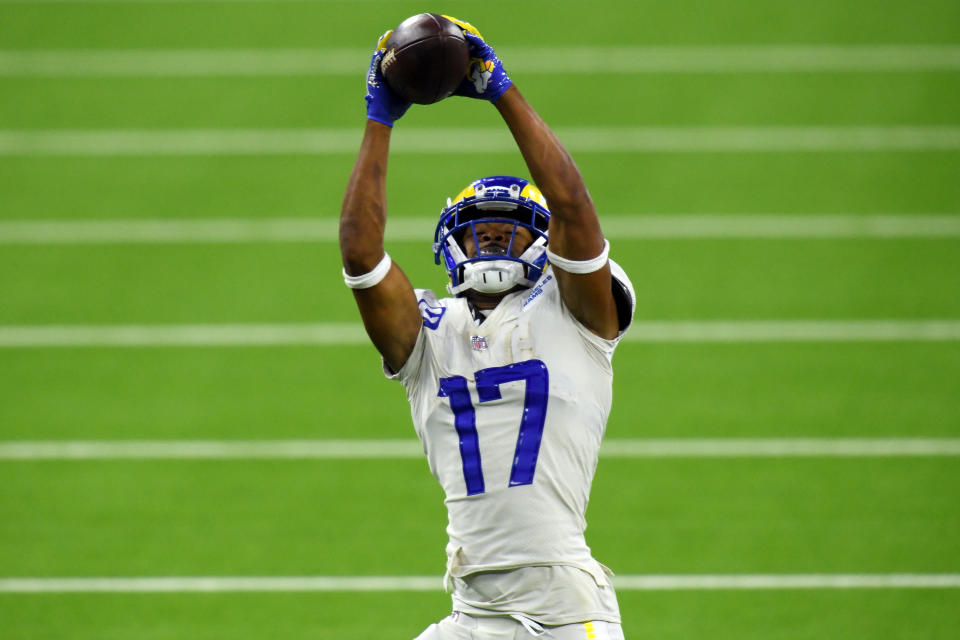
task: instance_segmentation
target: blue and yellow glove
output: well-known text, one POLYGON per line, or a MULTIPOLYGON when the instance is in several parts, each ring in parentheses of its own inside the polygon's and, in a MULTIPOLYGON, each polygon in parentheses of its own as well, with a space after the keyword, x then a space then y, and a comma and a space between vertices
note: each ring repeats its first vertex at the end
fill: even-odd
POLYGON ((367 105, 367 118, 391 127, 407 110, 412 103, 406 101, 389 88, 382 73, 380 64, 386 50, 386 44, 393 30, 389 30, 382 35, 372 56, 366 83, 367 88, 365 98, 367 105))
POLYGON ((450 16, 443 16, 460 26, 468 43, 470 59, 468 67, 467 77, 455 91, 454 95, 487 100, 494 104, 512 84, 500 60, 491 46, 485 42, 477 29, 469 23, 450 16))

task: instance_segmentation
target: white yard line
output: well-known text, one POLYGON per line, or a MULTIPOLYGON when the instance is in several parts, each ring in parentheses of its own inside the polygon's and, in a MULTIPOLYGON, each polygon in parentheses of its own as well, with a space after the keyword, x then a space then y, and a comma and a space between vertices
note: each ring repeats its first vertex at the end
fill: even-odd
MULTIPOLYGON (((113 441, 90 440, 86 441, 0 441, 0 460, 245 460, 268 459, 422 459, 423 448, 417 440, 273 440, 251 441, 209 440, 135 440, 113 441)), ((606 439, 600 451, 603 458, 761 458, 808 457, 960 457, 960 438, 820 438, 726 438, 692 439, 606 439)))
POLYGON ((711 438, 707 439, 611 439, 605 440, 600 453, 607 458, 718 458, 741 457, 759 458, 772 457, 889 457, 912 456, 960 456, 960 438, 886 438, 711 438))
POLYGON ((796 342, 955 341, 960 340, 960 321, 954 320, 786 320, 748 321, 636 321, 624 338, 628 341, 645 342, 716 342, 720 343, 755 342, 796 342))
MULTIPOLYGON (((368 338, 360 324, 334 323, 313 324, 167 325, 0 325, 0 348, 113 347, 198 347, 294 345, 298 346, 367 345, 368 338)), ((960 340, 960 320, 889 320, 657 321, 636 321, 623 339, 630 342, 662 343, 836 342, 943 342, 960 340)))
POLYGON ((615 215, 603 215, 601 220, 605 235, 615 238, 816 238, 948 237, 960 236, 960 214, 763 214, 615 215))
MULTIPOLYGON (((126 577, 54 578, 0 578, 0 593, 158 593, 181 592, 305 592, 442 591, 442 579, 438 576, 303 576, 281 577, 252 576, 248 577, 212 576, 208 577, 126 577)), ((613 578, 615 587, 622 591, 830 589, 947 589, 960 588, 960 574, 943 573, 939 574, 831 574, 619 575, 613 578)))
POLYGON ((321 324, 244 325, 182 325, 70 326, 0 326, 0 347, 91 347, 95 346, 124 347, 147 346, 155 347, 174 346, 209 346, 318 345, 363 344, 367 338, 361 324, 325 323, 321 324))
POLYGON ((676 590, 731 590, 754 589, 758 590, 781 589, 889 589, 912 588, 960 588, 960 574, 945 574, 799 574, 791 575, 777 574, 755 575, 623 575, 612 578, 618 590, 648 590, 653 591, 676 590))
POLYGON ((115 459, 202 459, 213 460, 236 459, 407 459, 424 457, 422 446, 416 440, 278 440, 256 441, 50 441, 0 442, 0 460, 92 460, 115 459))
MULTIPOLYGON (((960 237, 960 214, 814 214, 802 215, 780 214, 645 214, 641 215, 604 215, 602 220, 605 235, 612 239, 754 238, 923 238, 960 237)), ((320 218, 143 219, 89 220, 0 220, 0 244, 111 244, 333 242, 338 238, 337 221, 331 217, 320 218)), ((436 223, 434 218, 395 217, 388 220, 387 242, 428 242, 436 223)))
MULTIPOLYGON (((932 71, 960 69, 960 45, 833 45, 621 46, 529 47, 503 45, 497 49, 515 75, 686 73, 787 73, 932 71)), ((300 49, 261 49, 167 49, 145 50, 113 49, 33 50, 0 50, 0 76, 20 77, 168 77, 333 75, 352 76, 362 75, 371 50, 361 48, 300 49)))
MULTIPOLYGON (((170 4, 205 4, 209 3, 228 4, 262 4, 266 5, 279 4, 312 4, 341 3, 345 0, 0 0, 0 5, 8 4, 15 5, 48 5, 69 4, 92 5, 155 4, 159 5, 170 4)), ((381 2, 384 0, 350 0, 350 2, 381 2)))
MULTIPOLYGON (((578 153, 648 153, 663 152, 692 153, 799 152, 950 151, 960 150, 960 126, 823 127, 810 126, 762 127, 612 127, 558 128, 557 133, 571 151, 578 153)), ((0 156, 229 156, 262 155, 326 155, 355 154, 360 145, 361 129, 352 127, 321 129, 159 129, 135 130, 0 130, 0 156)), ((390 150, 396 154, 485 154, 516 153, 516 143, 504 128, 400 128, 394 136, 390 150)))

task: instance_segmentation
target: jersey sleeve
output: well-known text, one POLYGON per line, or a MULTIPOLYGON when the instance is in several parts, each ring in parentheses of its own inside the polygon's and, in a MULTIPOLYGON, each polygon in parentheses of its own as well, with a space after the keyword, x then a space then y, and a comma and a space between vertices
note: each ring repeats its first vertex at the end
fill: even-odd
POLYGON ((558 289, 556 295, 563 312, 574 325, 580 337, 586 345, 608 363, 611 361, 615 348, 628 329, 631 324, 636 304, 633 286, 625 271, 613 260, 609 260, 612 278, 612 288, 617 307, 619 328, 618 335, 612 339, 606 339, 597 335, 581 323, 563 303, 558 289))
POLYGON ((624 335, 631 325, 636 306, 636 296, 632 283, 623 268, 610 258, 609 262, 613 283, 613 292, 617 307, 619 328, 618 339, 624 335))
POLYGON ((447 309, 438 301, 432 290, 420 289, 415 289, 422 320, 421 326, 413 350, 404 365, 395 373, 381 357, 384 375, 390 380, 399 380, 405 387, 409 387, 417 378, 423 363, 427 356, 430 346, 427 331, 436 329, 447 309))
POLYGON ((421 326, 413 350, 404 365, 397 371, 393 371, 385 359, 381 356, 382 369, 385 376, 391 380, 398 380, 405 385, 410 380, 416 377, 422 363, 427 346, 426 334, 423 326, 421 326))

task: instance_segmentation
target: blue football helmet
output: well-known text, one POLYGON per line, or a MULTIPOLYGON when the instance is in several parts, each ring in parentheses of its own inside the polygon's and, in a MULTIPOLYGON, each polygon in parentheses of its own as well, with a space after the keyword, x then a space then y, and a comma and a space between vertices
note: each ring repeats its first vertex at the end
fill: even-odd
POLYGON ((436 265, 442 260, 450 280, 447 288, 452 295, 459 296, 469 289, 483 293, 500 293, 508 291, 516 286, 532 287, 540 277, 547 263, 546 250, 550 213, 543 195, 533 184, 520 178, 505 176, 493 176, 475 180, 454 198, 448 199, 435 231, 433 246, 436 265), (494 250, 471 258, 466 255, 463 240, 466 234, 472 234, 475 248, 480 246, 475 225, 479 223, 507 223, 513 226, 508 246, 504 252, 494 250), (515 257, 513 248, 519 227, 527 228, 534 240, 522 253, 515 257))

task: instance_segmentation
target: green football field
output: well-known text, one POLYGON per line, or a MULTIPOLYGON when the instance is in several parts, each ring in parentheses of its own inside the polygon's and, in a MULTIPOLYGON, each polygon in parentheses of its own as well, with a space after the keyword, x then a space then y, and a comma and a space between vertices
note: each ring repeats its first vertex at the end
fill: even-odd
MULTIPOLYGON (((568 145, 586 179, 617 260, 631 276, 639 297, 634 328, 615 353, 614 406, 588 512, 587 539, 597 558, 614 569, 627 639, 953 639, 960 628, 960 5, 954 0, 887 2, 852 0, 689 2, 525 0, 428 4, 403 0, 0 0, 0 639, 410 639, 450 610, 442 588, 446 518, 442 494, 418 450, 402 388, 384 379, 341 275, 335 221, 364 125, 363 76, 379 33, 417 12, 449 13, 474 22, 502 56, 512 79, 568 145)), ((388 182, 387 249, 418 287, 443 290, 445 276, 430 252, 434 220, 446 199, 483 174, 528 175, 495 110, 485 103, 454 99, 413 109, 396 125, 388 182)))

